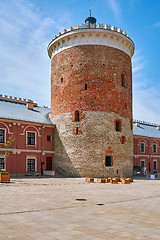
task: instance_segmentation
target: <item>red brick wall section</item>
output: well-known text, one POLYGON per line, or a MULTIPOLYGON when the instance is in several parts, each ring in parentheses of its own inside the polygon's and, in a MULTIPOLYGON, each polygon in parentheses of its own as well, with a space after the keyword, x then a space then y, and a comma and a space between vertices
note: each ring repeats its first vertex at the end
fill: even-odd
POLYGON ((157 162, 157 170, 160 171, 160 139, 151 138, 143 137, 144 136, 140 137, 136 136, 134 138, 133 155, 134 153, 133 165, 136 166, 140 166, 141 164, 141 160, 144 160, 145 162, 145 166, 147 167, 147 171, 149 171, 149 161, 150 163, 150 170, 153 171, 153 161, 156 160, 157 162), (144 143, 145 145, 144 150, 146 151, 142 152, 140 150, 140 143, 144 143), (155 154, 153 151, 153 144, 156 144, 157 146, 157 151, 155 154))
POLYGON ((128 55, 120 50, 105 46, 93 45, 87 45, 83 46, 79 46, 70 48, 61 52, 53 57, 51 65, 51 116, 56 115, 61 113, 72 112, 79 109, 81 117, 83 116, 83 111, 98 111, 113 112, 123 117, 132 119, 132 79, 131 60, 128 55), (126 87, 121 86, 121 77, 122 73, 125 73, 126 87), (85 89, 87 84, 87 91, 85 89), (63 77, 63 83, 61 80, 63 77))
MULTIPOLYGON (((11 147, 14 151, 9 151, 10 155, 6 165, 7 171, 11 173, 12 174, 22 174, 26 173, 26 157, 29 155, 34 155, 37 159, 37 172, 41 173, 41 125, 37 125, 33 123, 26 123, 14 122, 13 120, 7 121, 1 120, 0 118, 0 127, 1 129, 5 129, 6 133, 6 141, 12 135, 13 135, 15 139, 11 147), (27 131, 31 131, 36 133, 36 145, 27 145, 27 131)), ((53 151, 54 149, 54 128, 45 126, 43 129, 43 150, 49 151, 53 151), (51 135, 51 141, 47 141, 47 135, 51 135)), ((46 157, 48 156, 53 158, 51 159, 54 160, 54 153, 47 153, 43 156, 43 160, 44 164, 46 161, 46 157)), ((2 157, 5 153, 5 151, 2 151, 2 148, 5 148, 5 144, 1 143, 0 144, 0 154, 2 157)), ((44 171, 45 169, 45 164, 44 165, 44 171)))

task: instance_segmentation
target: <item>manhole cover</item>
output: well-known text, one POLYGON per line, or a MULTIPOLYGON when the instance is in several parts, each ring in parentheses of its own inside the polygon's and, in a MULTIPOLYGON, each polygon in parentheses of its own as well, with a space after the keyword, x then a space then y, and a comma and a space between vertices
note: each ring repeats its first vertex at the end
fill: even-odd
POLYGON ((87 201, 87 199, 79 198, 80 199, 75 199, 78 201, 87 201))
POLYGON ((101 206, 105 204, 102 203, 97 203, 97 205, 101 206))

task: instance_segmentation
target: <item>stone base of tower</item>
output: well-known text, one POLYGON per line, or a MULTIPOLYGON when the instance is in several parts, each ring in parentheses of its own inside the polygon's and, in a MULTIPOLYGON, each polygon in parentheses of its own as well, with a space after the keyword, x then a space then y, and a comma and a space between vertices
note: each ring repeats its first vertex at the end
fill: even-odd
POLYGON ((130 119, 120 117, 113 113, 99 112, 92 111, 90 112, 84 112, 84 119, 79 122, 73 122, 71 113, 64 113, 52 117, 52 120, 56 123, 55 140, 55 169, 62 173, 64 176, 77 177, 111 177, 115 176, 124 177, 130 177, 133 173, 133 136, 130 123, 130 119), (120 119, 122 123, 121 131, 116 131, 115 126, 115 119, 120 119))

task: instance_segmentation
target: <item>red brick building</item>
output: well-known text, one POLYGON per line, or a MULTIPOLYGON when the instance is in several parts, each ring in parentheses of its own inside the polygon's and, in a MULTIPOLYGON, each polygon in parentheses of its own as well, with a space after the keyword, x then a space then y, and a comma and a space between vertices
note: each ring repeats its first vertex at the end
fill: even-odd
POLYGON ((133 121, 133 132, 134 136, 133 155, 133 165, 136 166, 145 166, 147 171, 152 172, 156 170, 160 171, 160 126, 156 124, 147 123, 142 121, 133 121))
POLYGON ((14 174, 43 174, 54 175, 54 124, 51 122, 49 117, 50 109, 38 106, 30 100, 20 99, 4 96, 4 98, 1 94, 0 99, 0 169, 6 169, 9 173, 14 174), (13 135, 15 139, 12 145, 8 150, 10 154, 9 158, 5 167, 4 161, 5 148, 5 144, 9 138, 9 137, 13 135))
MULTIPOLYGON (((12 174, 21 174, 25 175, 34 174, 54 175, 54 132, 55 124, 51 122, 49 115, 50 113, 50 108, 40 107, 35 103, 22 99, 13 98, 0 95, 0 170, 5 169, 12 174), (10 155, 6 165, 4 164, 5 144, 8 138, 13 135, 15 139, 12 146, 8 151, 10 155)), ((148 172, 152 172, 156 170, 160 171, 160 125, 148 123, 141 121, 133 121, 133 166, 145 166, 148 172)))

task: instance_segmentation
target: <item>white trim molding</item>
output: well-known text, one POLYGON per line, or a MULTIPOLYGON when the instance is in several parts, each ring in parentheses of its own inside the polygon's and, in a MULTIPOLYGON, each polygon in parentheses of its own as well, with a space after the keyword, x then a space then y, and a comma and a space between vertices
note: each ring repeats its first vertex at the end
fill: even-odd
POLYGON ((8 134, 13 134, 13 132, 10 132, 9 127, 7 126, 8 125, 2 122, 0 122, 0 123, 5 125, 8 131, 8 134))
MULTIPOLYGON (((20 135, 25 135, 25 132, 28 127, 32 127, 36 129, 38 136, 39 137, 41 137, 41 134, 40 134, 38 129, 34 126, 33 125, 29 125, 25 127, 22 134, 21 132, 20 135)), ((27 132, 31 132, 33 131, 29 131, 27 132)))
POLYGON ((60 35, 52 40, 48 46, 48 54, 51 59, 57 54, 62 51, 75 46, 84 45, 99 45, 111 47, 116 48, 124 52, 130 56, 131 57, 133 56, 134 52, 134 44, 130 38, 123 34, 117 31, 106 29, 94 28, 90 29, 84 28, 86 29, 82 28, 80 29, 72 30, 60 35))

